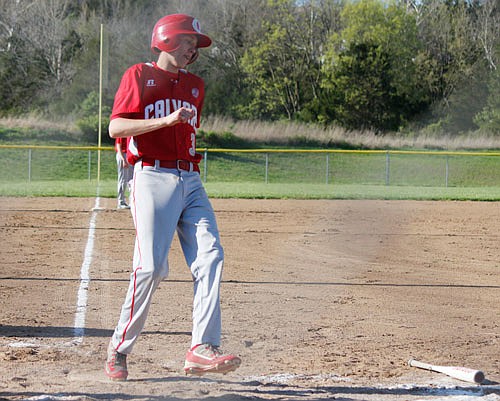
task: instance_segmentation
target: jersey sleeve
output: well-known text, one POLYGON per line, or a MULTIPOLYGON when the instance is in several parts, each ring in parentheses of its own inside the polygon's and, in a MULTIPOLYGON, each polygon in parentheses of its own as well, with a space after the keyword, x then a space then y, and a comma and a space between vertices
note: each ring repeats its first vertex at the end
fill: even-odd
POLYGON ((112 113, 110 119, 113 120, 114 118, 123 117, 140 114, 141 112, 141 98, 142 84, 140 78, 140 72, 137 66, 131 66, 124 74, 122 78, 118 89, 115 96, 112 113))

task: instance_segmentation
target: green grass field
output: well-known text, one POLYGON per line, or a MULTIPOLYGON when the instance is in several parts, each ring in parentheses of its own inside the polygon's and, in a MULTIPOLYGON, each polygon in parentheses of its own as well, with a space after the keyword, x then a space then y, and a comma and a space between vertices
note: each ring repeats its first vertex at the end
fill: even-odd
MULTIPOLYGON (((206 159, 201 164, 201 176, 211 197, 330 199, 417 199, 500 200, 500 157, 498 153, 465 153, 433 152, 421 153, 376 151, 327 153, 313 150, 309 152, 287 149, 279 152, 275 149, 244 151, 212 150, 206 153, 206 159)), ((114 197, 116 189, 116 169, 114 152, 109 147, 98 152, 94 149, 28 148, 0 147, 0 159, 4 167, 0 182, 0 196, 95 196, 99 187, 99 195, 103 197, 114 197), (96 179, 100 165, 99 186, 96 179)))
MULTIPOLYGON (((283 199, 376 199, 399 200, 455 200, 496 201, 500 200, 500 187, 431 187, 370 185, 287 183, 223 182, 208 182, 204 185, 210 197, 215 198, 283 199)), ((101 181, 99 186, 96 180, 38 181, 17 183, 11 182, 0 182, 0 196, 30 196, 34 197, 48 196, 91 197, 97 196, 104 197, 114 197, 116 193, 116 181, 110 179, 101 181)))
MULTIPOLYGON (((233 129, 243 136, 235 136, 229 127, 213 127, 204 134, 200 131, 199 146, 211 147, 201 165, 201 175, 210 197, 332 199, 387 199, 478 200, 493 201, 500 200, 500 154, 495 146, 485 147, 491 151, 415 153, 396 151, 396 142, 372 142, 379 139, 389 140, 390 136, 357 135, 353 138, 353 133, 345 133, 345 142, 364 144, 360 148, 391 149, 388 154, 383 150, 368 152, 335 149, 332 153, 321 153, 327 146, 319 146, 315 149, 307 148, 309 152, 294 153, 290 140, 304 133, 305 127, 299 126, 286 134, 283 124, 252 124, 233 129), (264 150, 262 140, 248 139, 248 135, 256 138, 269 137, 290 143, 281 153, 271 149, 264 150), (215 146, 224 147, 251 148, 252 151, 215 150, 215 146)), ((95 196, 114 197, 116 193, 116 172, 115 155, 108 137, 103 138, 106 147, 99 152, 94 148, 95 138, 87 138, 63 123, 55 126, 37 119, 32 121, 17 121, 17 125, 0 125, 0 160, 2 167, 0 178, 0 196, 52 196, 91 197, 95 196), (80 147, 68 149, 71 144, 80 147)), ((455 149, 467 149, 467 140, 455 149)), ((421 142, 422 148, 432 149, 432 145, 421 142)), ((293 146, 307 146, 307 141, 293 146)), ((311 135, 311 126, 306 130, 311 135)))

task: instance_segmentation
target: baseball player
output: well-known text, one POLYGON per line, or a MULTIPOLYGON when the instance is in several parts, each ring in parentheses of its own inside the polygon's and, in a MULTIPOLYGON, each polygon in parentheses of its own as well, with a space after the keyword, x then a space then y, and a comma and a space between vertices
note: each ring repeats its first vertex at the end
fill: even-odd
POLYGON ((127 138, 115 138, 115 145, 117 168, 118 179, 117 180, 117 199, 118 203, 117 208, 120 209, 129 209, 129 206, 126 200, 126 196, 125 194, 128 188, 130 182, 133 176, 133 169, 129 164, 127 160, 126 150, 127 148, 127 138))
POLYGON ((202 156, 197 153, 195 137, 204 100, 204 81, 184 68, 198 58, 198 49, 211 46, 211 39, 201 32, 199 21, 191 16, 183 14, 172 14, 162 18, 154 25, 150 49, 159 56, 156 62, 133 65, 124 74, 116 94, 109 129, 111 138, 130 137, 127 152, 128 162, 135 167, 130 199, 136 234, 132 273, 129 286, 119 319, 109 344, 105 371, 108 377, 115 380, 126 380, 128 373, 126 360, 144 326, 153 295, 161 280, 168 275, 169 268, 167 259, 173 236, 177 232, 187 264, 191 270, 194 286, 192 341, 186 355, 184 368, 185 374, 226 373, 235 370, 242 361, 235 355, 223 353, 219 347, 221 338, 220 284, 223 267, 223 249, 221 245, 215 215, 200 178, 198 165, 202 156))

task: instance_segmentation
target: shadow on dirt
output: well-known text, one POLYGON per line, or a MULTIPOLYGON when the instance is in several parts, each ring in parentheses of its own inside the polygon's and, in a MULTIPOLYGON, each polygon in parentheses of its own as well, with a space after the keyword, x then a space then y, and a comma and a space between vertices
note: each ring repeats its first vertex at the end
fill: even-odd
MULTIPOLYGON (((75 327, 69 327, 47 326, 42 327, 26 326, 0 325, 0 336, 5 337, 13 337, 36 338, 42 337, 47 338, 69 338, 75 336, 75 327)), ((83 337, 111 337, 113 330, 96 328, 85 328, 84 330, 83 337)), ((143 334, 171 335, 186 335, 190 336, 191 332, 152 331, 151 331, 144 331, 143 334)))
MULTIPOLYGON (((492 394, 500 394, 500 386, 460 386, 446 387, 424 386, 384 387, 370 387, 330 386, 309 388, 305 387, 270 384, 264 384, 254 381, 240 383, 241 388, 225 389, 226 394, 214 396, 209 394, 199 394, 196 399, 208 401, 254 401, 274 399, 285 399, 289 401, 310 401, 332 399, 344 401, 355 400, 388 400, 399 399, 403 396, 448 397, 464 396, 473 397, 480 397, 492 394)), ((140 394, 128 394, 121 392, 73 392, 52 394, 37 392, 0 392, 0 400, 25 399, 68 400, 105 400, 128 401, 138 400, 145 401, 183 401, 186 399, 162 395, 140 394)), ((179 377, 169 377, 165 378, 158 378, 134 380, 134 382, 154 381, 155 383, 164 382, 189 382, 198 379, 179 377)), ((218 380, 219 385, 223 382, 218 380)))

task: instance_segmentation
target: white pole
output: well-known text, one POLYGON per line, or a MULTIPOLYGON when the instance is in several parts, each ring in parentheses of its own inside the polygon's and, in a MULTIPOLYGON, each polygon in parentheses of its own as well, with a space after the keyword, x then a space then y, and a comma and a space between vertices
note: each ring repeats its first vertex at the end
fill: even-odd
POLYGON ((31 178, 32 164, 32 150, 31 147, 28 151, 28 181, 31 182, 31 178))
POLYGON ((207 162, 208 154, 208 149, 205 149, 204 154, 204 180, 205 184, 207 181, 207 170, 208 166, 207 162))
POLYGON ((267 185, 268 181, 268 177, 269 163, 269 155, 270 154, 266 153, 265 166, 265 182, 267 185))
POLYGON ((449 157, 447 154, 446 158, 445 173, 445 186, 448 187, 449 169, 449 157))
POLYGON ((328 186, 329 182, 329 155, 327 152, 326 157, 326 183, 328 186))
POLYGON ((385 181, 386 186, 389 186, 390 184, 390 155, 388 150, 386 153, 386 176, 385 181))

